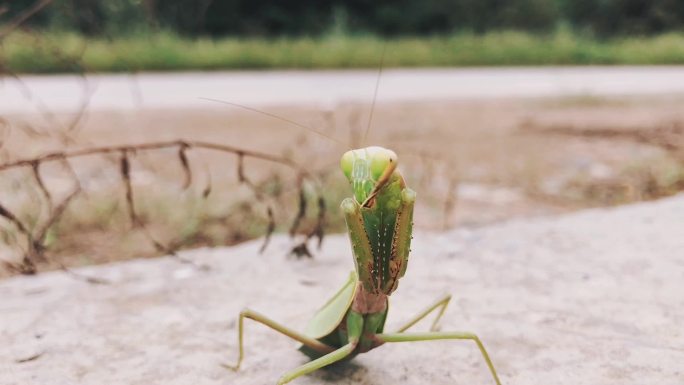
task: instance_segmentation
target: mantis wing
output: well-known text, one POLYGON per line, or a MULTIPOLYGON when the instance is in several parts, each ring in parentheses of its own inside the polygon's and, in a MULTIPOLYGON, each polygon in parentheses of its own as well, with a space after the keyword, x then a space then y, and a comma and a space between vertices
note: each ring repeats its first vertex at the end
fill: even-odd
POLYGON ((334 331, 337 326, 342 322, 347 312, 351 305, 357 288, 358 278, 355 272, 352 272, 347 281, 339 291, 321 308, 320 308, 309 322, 304 332, 307 336, 318 339, 324 337, 334 331))

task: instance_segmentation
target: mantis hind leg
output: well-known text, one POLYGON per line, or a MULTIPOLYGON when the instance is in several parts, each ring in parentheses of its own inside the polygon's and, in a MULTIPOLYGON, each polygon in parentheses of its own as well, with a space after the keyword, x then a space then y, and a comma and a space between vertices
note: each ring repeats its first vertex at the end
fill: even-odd
POLYGON ((451 295, 445 295, 439 299, 433 304, 428 307, 409 321, 407 323, 397 330, 397 334, 405 331, 423 319, 436 310, 439 309, 439 311, 430 328, 430 331, 438 331, 438 323, 443 315, 451 299, 451 295))
POLYGON ((245 309, 239 314, 238 331, 239 355, 236 365, 232 366, 228 365, 223 365, 228 368, 237 371, 241 365, 244 355, 243 343, 244 327, 244 319, 248 318, 265 325, 272 329, 277 331, 305 345, 310 348, 325 354, 328 353, 333 352, 335 349, 317 340, 295 331, 285 326, 279 324, 265 316, 251 310, 245 309))
POLYGON ((341 360, 348 356, 353 352, 357 345, 355 341, 350 343, 319 358, 309 362, 299 367, 284 374, 278 381, 277 385, 283 385, 299 377, 307 374, 326 366, 341 360))
POLYGON ((484 346, 480 340, 475 334, 468 332, 430 332, 428 333, 397 333, 377 334, 376 338, 384 342, 407 342, 456 339, 461 340, 473 340, 477 345, 497 385, 501 385, 499 378, 490 358, 484 346))

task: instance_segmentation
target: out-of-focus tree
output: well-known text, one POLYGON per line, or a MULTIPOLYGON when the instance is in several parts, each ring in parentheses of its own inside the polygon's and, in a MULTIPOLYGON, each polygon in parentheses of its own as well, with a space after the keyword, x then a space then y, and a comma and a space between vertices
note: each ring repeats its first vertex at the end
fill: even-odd
MULTIPOLYGON (((560 24, 599 36, 641 35, 684 30, 684 1, 680 0, 426 0, 419 2, 407 0, 350 0, 343 2, 331 0, 78 0, 54 0, 49 7, 32 17, 26 26, 73 30, 90 35, 121 35, 159 28, 187 36, 209 35, 214 36, 273 36, 290 35, 321 36, 340 26, 350 33, 369 33, 383 35, 408 35, 447 34, 460 31, 479 33, 501 30, 517 30, 533 32, 546 32, 555 30, 560 24)), ((0 5, 0 24, 33 4, 34 0, 4 0, 0 5)))
POLYGON ((328 0, 282 0, 278 1, 268 0, 228 0, 228 1, 213 1, 206 12, 205 24, 201 30, 212 35, 222 34, 259 36, 288 35, 321 35, 332 24, 333 2, 328 0))
MULTIPOLYGON (((18 16, 35 5, 36 0, 0 0, 0 25, 1 25, 15 19, 18 16)), ((27 19, 22 22, 22 25, 27 26, 43 26, 49 23, 50 16, 50 12, 43 10, 42 12, 38 12, 33 14, 27 19)))
POLYGON ((419 2, 404 0, 399 1, 379 0, 351 0, 335 7, 342 8, 346 11, 350 30, 386 35, 441 34, 465 31, 480 33, 494 30, 511 29, 534 31, 550 31, 554 29, 558 18, 556 0, 426 0, 419 2))
POLYGON ((670 31, 684 31, 684 2, 680 0, 603 0, 599 1, 591 0, 562 0, 561 6, 570 23, 576 27, 601 36, 630 35, 645 35, 670 31))

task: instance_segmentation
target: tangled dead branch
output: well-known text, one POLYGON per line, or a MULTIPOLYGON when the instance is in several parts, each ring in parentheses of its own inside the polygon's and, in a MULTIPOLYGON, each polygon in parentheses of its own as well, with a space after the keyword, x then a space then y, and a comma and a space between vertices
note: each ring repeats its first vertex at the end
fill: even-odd
MULTIPOLYGON (((0 216, 10 223, 27 241, 28 245, 20 262, 11 266, 12 270, 25 274, 32 274, 36 272, 36 262, 43 258, 46 247, 46 236, 49 230, 62 216, 68 206, 76 196, 83 192, 80 182, 69 162, 76 158, 97 155, 120 154, 119 171, 124 188, 126 209, 133 228, 138 229, 158 252, 175 256, 181 261, 191 263, 181 258, 176 252, 183 244, 171 242, 165 244, 152 235, 136 208, 135 186, 132 180, 132 170, 131 155, 141 152, 165 149, 175 149, 183 174, 183 189, 187 189, 193 181, 192 169, 187 152, 191 150, 205 150, 232 154, 237 157, 236 175, 239 183, 247 187, 252 193, 254 203, 264 207, 266 217, 268 222, 261 251, 265 249, 276 226, 274 203, 245 173, 244 158, 253 158, 281 165, 296 172, 298 183, 299 209, 288 230, 292 237, 301 232, 302 219, 306 216, 309 196, 304 184, 307 180, 314 188, 314 194, 317 204, 316 220, 312 229, 305 232, 302 240, 292 248, 291 253, 301 256, 311 256, 308 246, 310 239, 317 238, 319 247, 324 235, 325 213, 326 205, 315 177, 290 159, 266 153, 250 151, 227 145, 191 140, 169 141, 127 145, 95 147, 77 150, 52 152, 28 159, 23 159, 0 164, 0 172, 12 169, 27 168, 31 171, 35 183, 47 203, 49 214, 45 220, 33 228, 7 207, 0 204, 0 216), (40 167, 49 162, 59 162, 66 167, 73 180, 74 187, 68 195, 57 204, 41 174, 40 167)), ((206 198, 212 189, 210 180, 201 195, 206 198)))

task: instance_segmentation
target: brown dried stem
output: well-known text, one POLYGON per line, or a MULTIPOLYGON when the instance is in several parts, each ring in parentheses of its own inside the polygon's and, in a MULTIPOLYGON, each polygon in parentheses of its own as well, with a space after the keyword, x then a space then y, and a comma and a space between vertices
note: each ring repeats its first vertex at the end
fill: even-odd
POLYGON ((189 187, 192 181, 192 174, 186 152, 187 150, 187 146, 180 146, 178 152, 179 160, 181 164, 184 174, 184 181, 182 187, 185 191, 189 187))
POLYGON ((33 162, 31 166, 32 173, 37 185, 43 194, 47 203, 48 207, 48 212, 52 212, 53 204, 52 197, 44 182, 40 173, 40 162, 33 162))
POLYGON ((53 209, 51 211, 50 217, 47 219, 36 233, 35 242, 43 247, 48 231, 61 216, 62 216, 68 205, 81 191, 80 185, 77 185, 68 196, 53 209))
POLYGON ((295 236, 296 232, 299 227, 302 220, 306 215, 308 203, 307 197, 303 187, 303 181, 300 179, 298 182, 298 195, 299 197, 298 210, 297 214, 294 219, 289 231, 290 236, 295 236))
POLYGON ((128 155, 128 150, 121 150, 120 171, 122 179, 125 189, 125 200, 128 213, 133 227, 137 227, 142 225, 142 223, 138 218, 136 214, 135 206, 133 196, 133 190, 130 175, 130 161, 128 155))
POLYGON ((64 159, 68 159, 92 155, 113 153, 132 152, 185 146, 189 148, 196 148, 212 150, 231 153, 244 157, 250 157, 281 164, 287 167, 294 169, 307 178, 311 178, 311 174, 290 159, 269 154, 255 151, 244 150, 236 147, 214 143, 188 140, 175 140, 171 141, 152 142, 140 144, 94 147, 79 150, 50 152, 33 158, 17 160, 0 165, 0 171, 16 167, 29 166, 34 162, 46 162, 64 159))

